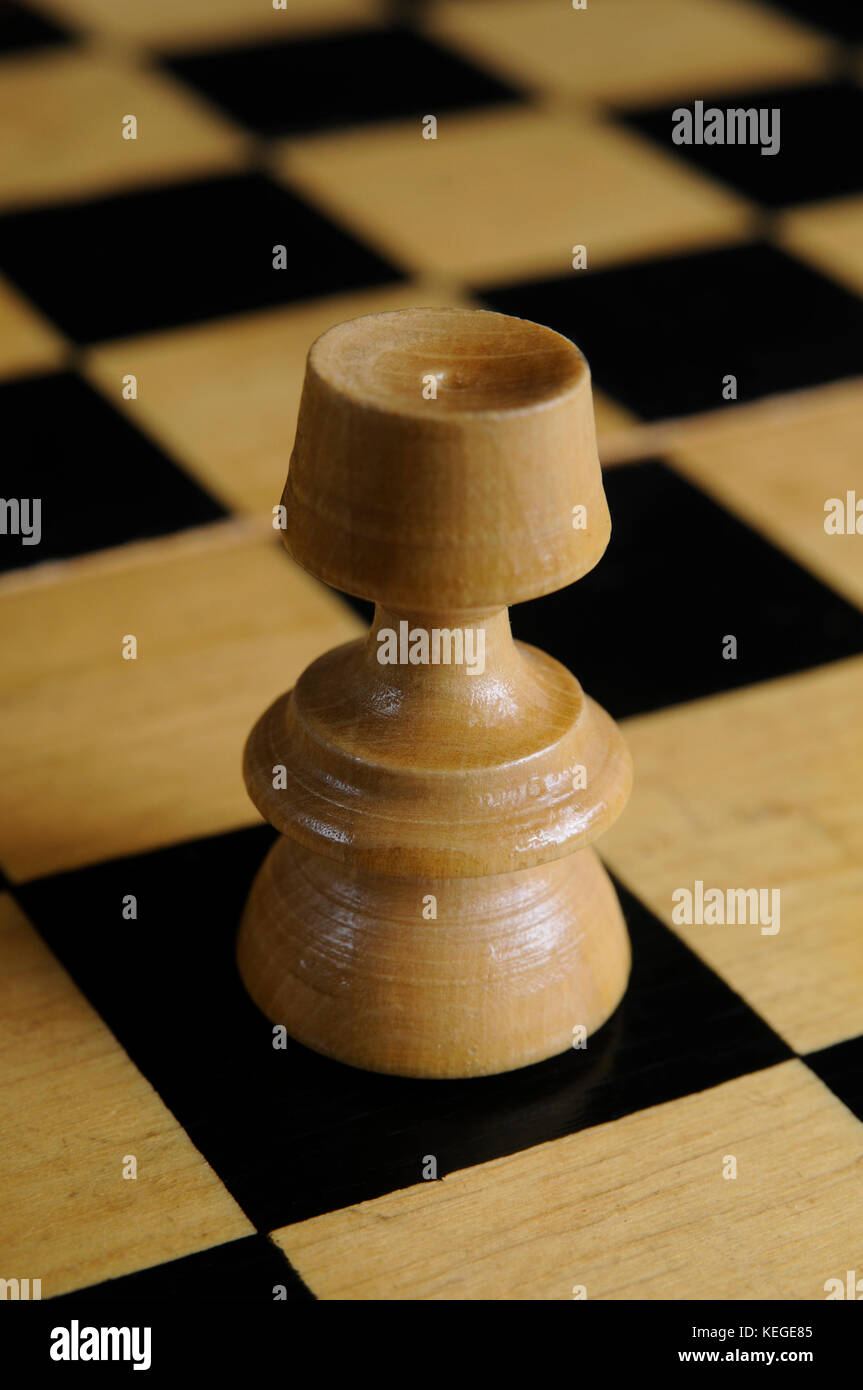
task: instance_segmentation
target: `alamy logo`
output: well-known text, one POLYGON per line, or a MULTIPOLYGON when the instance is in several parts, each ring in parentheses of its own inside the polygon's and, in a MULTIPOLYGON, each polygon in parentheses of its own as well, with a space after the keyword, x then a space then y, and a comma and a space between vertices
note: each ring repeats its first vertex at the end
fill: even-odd
POLYGON ((41 1300, 41 1279, 13 1279, 0 1279, 0 1299, 16 1301, 33 1300, 41 1300))
POLYGON ((704 889, 703 881, 696 880, 693 891, 687 888, 678 888, 672 892, 673 908, 671 918, 674 925, 710 925, 761 924, 761 935, 775 935, 780 929, 780 889, 754 889, 704 889))
POLYGON ((482 627, 462 629, 437 629, 411 628, 407 620, 401 620, 397 634, 394 628, 380 628, 377 634, 378 648, 377 659, 380 664, 464 665, 469 676, 483 674, 485 667, 485 631, 482 627))
POLYGON ((863 1301, 863 1278, 858 1279, 855 1271, 847 1269, 844 1282, 841 1278, 833 1278, 826 1280, 823 1286, 827 1301, 848 1299, 854 1301, 863 1301))
POLYGON ((20 536, 23 545, 38 545, 41 539, 41 499, 36 498, 8 499, 0 498, 0 534, 11 534, 20 536))
POLYGON ((780 108, 705 108, 703 100, 694 102, 694 109, 676 108, 672 114, 672 142, 678 145, 761 144, 761 155, 775 155, 780 150, 780 108))
POLYGON ((56 1361, 132 1361, 134 1370, 149 1370, 151 1363, 151 1328, 145 1328, 80 1326, 78 1320, 72 1320, 69 1328, 60 1326, 53 1328, 51 1334, 50 1358, 56 1361))
POLYGON ((863 497, 859 501, 855 491, 847 490, 844 498, 829 498, 824 505, 825 516, 824 523, 824 532, 833 535, 846 535, 863 534, 863 497))

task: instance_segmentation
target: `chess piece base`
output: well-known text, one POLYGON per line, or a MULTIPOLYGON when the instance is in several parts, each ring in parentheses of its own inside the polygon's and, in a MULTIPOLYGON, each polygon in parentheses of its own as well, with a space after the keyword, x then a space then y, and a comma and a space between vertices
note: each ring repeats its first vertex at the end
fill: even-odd
POLYGON ((592 1034, 612 1014, 626 987, 631 949, 614 886, 591 847, 532 868, 489 876, 417 880, 381 874, 320 855, 286 837, 275 843, 255 879, 238 934, 238 964, 247 989, 262 1011, 307 1047, 347 1064, 378 1072, 425 1078, 462 1078, 504 1072, 540 1061, 571 1048, 576 1027, 592 1034))

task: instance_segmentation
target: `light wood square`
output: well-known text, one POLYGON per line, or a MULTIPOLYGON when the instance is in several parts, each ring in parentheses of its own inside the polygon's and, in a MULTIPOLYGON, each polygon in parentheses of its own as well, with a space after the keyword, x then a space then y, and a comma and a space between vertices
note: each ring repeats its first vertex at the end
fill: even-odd
POLYGON ((575 1287, 585 1287, 587 1300, 823 1300, 825 1282, 863 1264, 859 1224, 847 1219, 858 1206, 863 1125, 800 1061, 792 1062, 494 1161, 277 1231, 274 1237, 318 1298, 353 1300, 572 1300, 575 1287), (727 1155, 737 1160, 737 1178, 723 1178, 727 1155))
MULTIPOLYGON (((139 69, 125 61, 76 50, 61 50, 7 58, 0 62, 0 125, 9 133, 0 146, 0 205, 4 210, 55 200, 115 192, 151 182, 180 179, 238 167, 246 144, 245 137, 193 94, 167 75, 139 69), (134 114, 138 124, 136 140, 122 138, 123 118, 134 114)), ((65 255, 65 249, 58 245, 56 255, 65 255)))
POLYGON ((489 0, 478 5, 455 0, 432 7, 429 31, 511 81, 539 92, 630 105, 678 96, 688 98, 775 82, 803 80, 817 75, 827 62, 827 42, 803 25, 751 0, 589 0, 585 10, 574 10, 569 0, 489 0))
POLYGON ((0 380, 43 370, 49 370, 61 362, 66 351, 65 340, 19 292, 10 282, 0 275, 0 380))
POLYGON ((15 881, 258 822, 259 818, 246 794, 241 775, 242 749, 252 724, 278 694, 290 688, 304 667, 324 650, 359 634, 364 626, 343 602, 299 569, 282 550, 274 531, 235 522, 49 567, 42 574, 14 576, 0 587, 0 636, 5 666, 0 715, 0 761, 4 767, 0 812, 4 824, 3 867, 15 881), (127 633, 137 637, 138 659, 124 660, 120 652, 127 633))
POLYGON ((832 534, 825 531, 825 504, 833 498, 845 504, 849 491, 863 502, 863 471, 861 467, 861 437, 863 433, 863 381, 853 380, 801 393, 760 412, 754 410, 738 418, 732 413, 708 428, 694 421, 689 434, 670 455, 675 467, 849 600, 863 607, 863 533, 832 534))
POLYGON ((294 438, 307 352, 316 338, 333 325, 361 315, 430 304, 458 307, 465 299, 421 285, 413 284, 314 301, 307 304, 264 311, 104 345, 88 353, 86 374, 105 395, 232 510, 255 513, 272 523, 272 508, 280 501, 294 438), (138 399, 122 401, 121 382, 127 372, 138 376, 138 399))
POLYGON ((253 1233, 253 1227, 184 1131, 8 895, 0 895, 0 1152, 0 1240, 4 1278, 41 1279, 43 1299, 186 1255, 253 1233), (137 1178, 123 1178, 126 1155, 137 1160, 137 1178))
POLYGON ((863 782, 863 657, 625 721, 623 727, 636 769, 631 802, 602 841, 602 855, 618 876, 798 1052, 807 1053, 863 1033, 863 801, 858 790, 863 782), (780 931, 765 935, 759 925, 674 925, 672 894, 679 889, 693 890, 698 879, 706 889, 780 889, 780 931))
POLYGON ((517 107, 440 119, 437 140, 423 140, 419 122, 283 142, 279 168, 285 180, 407 269, 461 277, 478 286, 537 275, 572 275, 572 246, 587 247, 588 269, 626 259, 729 242, 746 234, 751 216, 747 204, 636 135, 589 118, 517 107))
POLYGON ((61 23, 94 36, 118 39, 172 51, 278 40, 308 31, 341 27, 350 28, 373 19, 378 12, 373 0, 287 0, 286 9, 273 10, 272 0, 166 0, 40 0, 36 0, 40 9, 61 23))
POLYGON ((776 235, 780 243, 795 255, 859 294, 863 294, 863 196, 854 196, 801 207, 782 213, 778 221, 776 235))

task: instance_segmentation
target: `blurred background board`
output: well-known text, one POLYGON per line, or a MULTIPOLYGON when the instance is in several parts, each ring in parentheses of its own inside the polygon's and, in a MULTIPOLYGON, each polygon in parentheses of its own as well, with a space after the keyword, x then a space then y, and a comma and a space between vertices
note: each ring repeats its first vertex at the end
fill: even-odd
POLYGON ((43 1296, 178 1297, 406 1299, 595 1299, 823 1299, 825 1281, 863 1267, 859 1166, 863 1150, 863 731, 863 536, 825 531, 825 503, 863 491, 863 168, 855 155, 863 110, 863 19, 857 5, 693 0, 456 0, 387 6, 368 0, 148 0, 0 2, 0 362, 4 498, 41 500, 39 544, 8 527, 0 539, 3 681, 0 863, 1 1278, 41 1278, 43 1296), (633 983, 619 1011, 586 1048, 518 1073, 468 1082, 416 1082, 353 1072, 291 1043, 284 1050, 239 986, 232 943, 245 893, 272 837, 247 800, 239 773, 242 743, 257 715, 320 652, 361 632, 366 608, 303 575, 280 549, 270 523, 286 473, 307 346, 346 317, 417 304, 476 305, 538 320, 575 339, 591 361, 614 537, 604 561, 574 588, 513 610, 514 632, 559 657, 624 726, 637 767, 633 801, 600 848, 620 887, 634 946, 633 983), (779 147, 673 144, 673 112, 694 105, 780 111, 779 147), (781 890, 781 927, 676 925, 672 893, 704 887, 781 890), (138 638, 137 661, 120 657, 126 635, 138 638))

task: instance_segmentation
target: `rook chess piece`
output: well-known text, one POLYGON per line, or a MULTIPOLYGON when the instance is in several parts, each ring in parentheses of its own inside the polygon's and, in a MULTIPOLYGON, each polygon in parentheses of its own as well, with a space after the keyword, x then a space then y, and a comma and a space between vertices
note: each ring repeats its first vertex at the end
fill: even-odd
POLYGON ((610 1016, 625 990, 630 960, 626 929, 613 887, 592 846, 626 803, 631 781, 630 758, 615 724, 556 660, 511 638, 506 606, 569 585, 597 564, 611 531, 597 455, 588 365, 573 343, 545 327, 483 310, 417 309, 361 317, 327 331, 310 350, 285 498, 287 548, 301 566, 326 583, 376 603, 370 634, 324 654, 263 714, 248 739, 244 768, 248 791, 259 811, 281 833, 252 886, 238 936, 238 963, 247 988, 262 1010, 308 1047, 354 1066, 412 1077, 468 1077, 510 1070, 567 1050, 578 1028, 592 1033, 610 1016))

